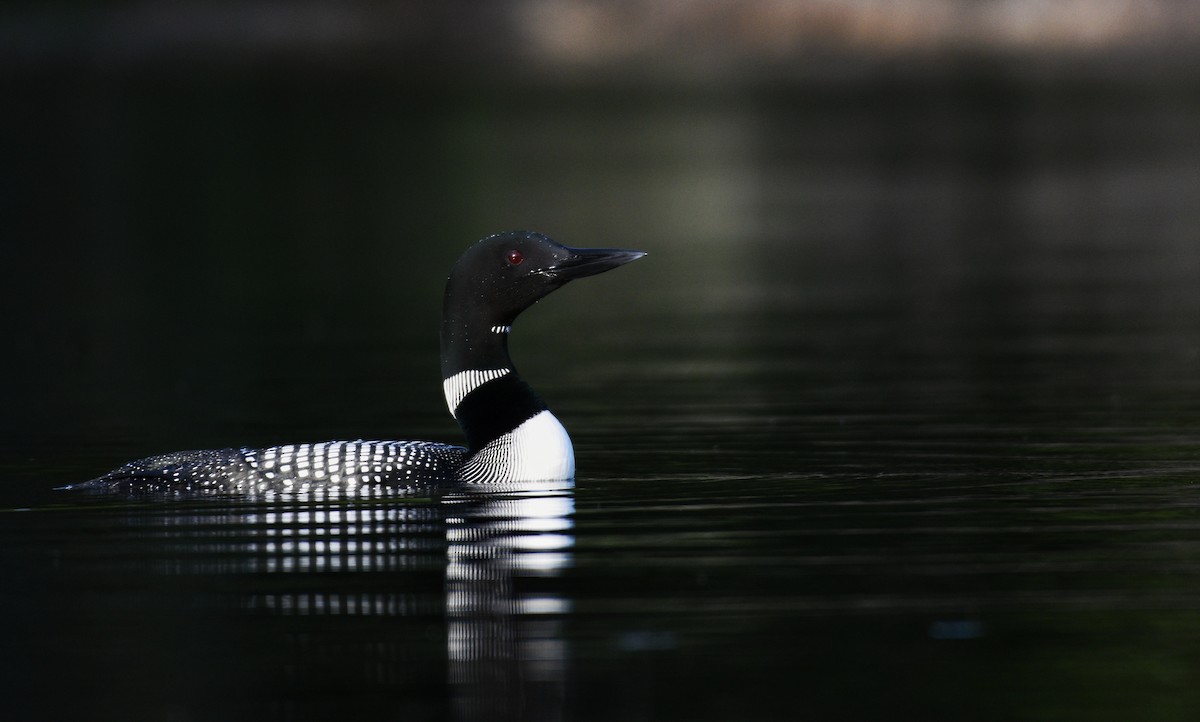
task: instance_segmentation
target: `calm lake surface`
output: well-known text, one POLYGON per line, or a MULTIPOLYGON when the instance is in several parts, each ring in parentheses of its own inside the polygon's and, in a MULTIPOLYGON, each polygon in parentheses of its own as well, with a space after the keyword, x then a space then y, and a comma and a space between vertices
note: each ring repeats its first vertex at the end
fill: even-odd
POLYGON ((1196 77, 1121 78, 967 65, 937 72, 879 71, 846 81, 782 80, 709 88, 525 83, 439 88, 382 77, 199 72, 181 80, 146 71, 57 78, 62 96, 9 78, 16 102, 6 122, 31 139, 14 162, 33 184, 13 183, 16 243, 5 248, 10 359, 0 474, 0 606, 4 719, 620 719, 624 720, 889 719, 1194 720, 1200 713, 1200 109, 1196 77), (646 260, 559 291, 519 320, 511 343, 515 361, 572 433, 579 471, 575 484, 499 490, 445 490, 389 501, 102 498, 52 491, 139 457, 172 450, 357 438, 458 440, 441 398, 436 344, 442 282, 461 249, 487 233, 521 226, 543 231, 569 245, 642 248, 646 260))

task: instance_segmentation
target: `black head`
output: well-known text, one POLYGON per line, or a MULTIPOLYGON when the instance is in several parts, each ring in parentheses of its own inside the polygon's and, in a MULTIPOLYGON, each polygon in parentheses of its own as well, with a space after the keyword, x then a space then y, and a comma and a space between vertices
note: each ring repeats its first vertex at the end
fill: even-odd
POLYGON ((571 280, 600 273, 645 256, 645 252, 613 249, 575 249, 564 246, 541 234, 524 231, 515 231, 489 236, 470 247, 453 267, 447 284, 446 297, 447 311, 452 303, 471 307, 471 312, 490 326, 510 324, 520 312, 571 280))
POLYGON ((507 364, 506 333, 495 333, 492 329, 506 329, 520 313, 550 293, 574 279, 598 274, 642 257, 645 252, 614 249, 575 249, 564 246, 541 234, 523 230, 489 236, 470 247, 455 264, 448 278, 444 300, 442 334, 442 362, 445 375, 468 368, 495 368, 507 364))

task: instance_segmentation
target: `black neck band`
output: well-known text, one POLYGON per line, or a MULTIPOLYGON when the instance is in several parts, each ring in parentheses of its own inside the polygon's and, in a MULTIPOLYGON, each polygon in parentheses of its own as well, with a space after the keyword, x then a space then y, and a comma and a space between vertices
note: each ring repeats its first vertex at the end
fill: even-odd
POLYGON ((474 389, 463 398, 454 414, 467 439, 469 449, 473 453, 478 451, 492 441, 515 429, 522 423, 548 407, 530 387, 514 372, 486 382, 474 389))

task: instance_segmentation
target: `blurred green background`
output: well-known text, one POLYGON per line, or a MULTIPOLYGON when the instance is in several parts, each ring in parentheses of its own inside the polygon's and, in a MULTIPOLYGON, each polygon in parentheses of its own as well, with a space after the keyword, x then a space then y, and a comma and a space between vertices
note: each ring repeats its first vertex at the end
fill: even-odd
MULTIPOLYGON (((538 372, 605 355, 589 333, 551 357, 529 352, 563 328, 623 328, 635 323, 682 330, 657 356, 742 347, 748 318, 800 335, 798 308, 869 314, 908 308, 907 318, 958 329, 930 345, 969 343, 972 325, 1028 327, 1027 309, 1054 307, 1070 327, 1107 333, 1131 323, 1195 330, 1200 208, 1200 83, 1196 5, 1166 2, 731 2, 573 2, 421 3, 9 3, 0 14, 0 74, 6 110, 0 115, 6 362, 4 437, 21 449, 70 440, 273 440, 286 432, 455 434, 441 412, 434 353, 441 286, 448 267, 467 243, 494 231, 529 227, 573 245, 623 246, 651 251, 649 262, 533 312, 514 342, 519 362, 538 372), (1058 292, 1087 307, 1064 309, 1058 292)), ((1146 374, 1146 358, 1135 358, 1113 375, 1146 374)))

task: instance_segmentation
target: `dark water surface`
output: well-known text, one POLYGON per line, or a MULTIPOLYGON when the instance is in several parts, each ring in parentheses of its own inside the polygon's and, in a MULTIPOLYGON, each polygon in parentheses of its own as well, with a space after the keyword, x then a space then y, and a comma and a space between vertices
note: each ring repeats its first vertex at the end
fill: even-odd
POLYGON ((1159 82, 981 75, 900 76, 843 85, 779 83, 701 92, 531 87, 503 99, 480 89, 453 94, 376 79, 350 94, 336 77, 279 83, 235 78, 160 87, 152 77, 97 78, 66 90, 91 105, 84 116, 18 104, 37 134, 71 138, 36 164, 58 191, 32 198, 8 261, 13 346, 0 484, 0 557, 4 719, 889 719, 1195 719, 1200 713, 1200 142, 1196 80, 1159 82), (357 438, 457 439, 440 398, 435 347, 441 283, 453 259, 473 238, 507 227, 535 227, 568 244, 644 248, 645 261, 567 288, 528 313, 514 329, 514 358, 573 434, 579 470, 574 486, 441 493, 394 501, 106 499, 52 492, 53 486, 94 476, 129 459, 177 449, 357 438))

